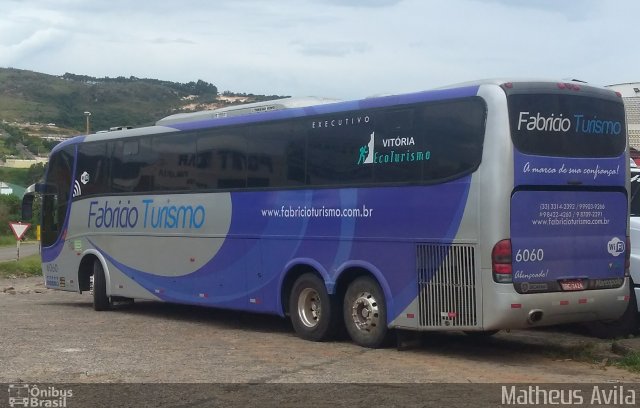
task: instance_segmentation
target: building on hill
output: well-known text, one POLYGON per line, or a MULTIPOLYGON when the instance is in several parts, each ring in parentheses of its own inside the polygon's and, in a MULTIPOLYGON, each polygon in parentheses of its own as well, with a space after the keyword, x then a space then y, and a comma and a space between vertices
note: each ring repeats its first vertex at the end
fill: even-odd
POLYGON ((627 123, 629 142, 630 146, 640 150, 640 82, 636 82, 634 83, 629 83, 617 84, 606 86, 609 88, 620 93, 622 96, 625 107, 627 123))
POLYGON ((25 187, 20 185, 9 183, 4 183, 7 184, 12 190, 12 194, 16 196, 21 199, 22 199, 25 193, 26 189, 25 187))
POLYGON ((45 164, 49 161, 47 157, 37 157, 34 159, 26 159, 6 158, 4 163, 1 167, 18 168, 28 168, 35 164, 41 163, 45 164))
POLYGON ((9 195, 13 194, 13 190, 8 184, 4 182, 0 182, 0 194, 3 195, 9 195))

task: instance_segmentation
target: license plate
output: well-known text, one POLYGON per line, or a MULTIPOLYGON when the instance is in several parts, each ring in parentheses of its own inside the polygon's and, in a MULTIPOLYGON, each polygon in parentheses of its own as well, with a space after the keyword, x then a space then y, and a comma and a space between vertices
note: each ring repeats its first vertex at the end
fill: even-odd
POLYGON ((584 290, 583 280, 567 280, 565 281, 561 281, 560 284, 563 291, 575 291, 584 290))

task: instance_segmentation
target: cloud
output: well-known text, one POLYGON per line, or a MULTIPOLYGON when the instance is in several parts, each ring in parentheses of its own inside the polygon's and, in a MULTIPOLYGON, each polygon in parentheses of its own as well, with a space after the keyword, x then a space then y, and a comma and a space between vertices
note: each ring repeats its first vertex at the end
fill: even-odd
POLYGON ((353 54, 361 54, 370 50, 371 48, 368 44, 361 42, 327 42, 307 43, 293 42, 292 45, 296 47, 299 53, 308 56, 344 57, 353 54))
POLYGON ((0 66, 15 66, 19 65, 25 61, 33 60, 46 53, 54 51, 62 47, 62 44, 67 40, 68 36, 66 32, 53 28, 47 28, 30 33, 13 44, 7 44, 0 45, 0 66))
POLYGON ((193 45, 197 44, 196 42, 182 38, 169 39, 160 37, 159 38, 155 38, 148 41, 151 43, 158 44, 188 44, 193 45))
POLYGON ((598 3, 598 0, 470 0, 483 3, 493 3, 502 5, 518 12, 525 10, 535 10, 553 13, 559 13, 565 16, 570 21, 584 20, 591 14, 598 3))
POLYGON ((54 74, 69 72, 100 77, 134 76, 184 82, 200 79, 213 83, 221 90, 273 94, 332 96, 349 99, 375 94, 422 90, 487 77, 580 77, 590 82, 609 83, 638 80, 639 56, 633 52, 637 38, 634 19, 640 11, 638 0, 620 0, 615 3, 605 0, 341 0, 189 0, 188 7, 171 0, 124 0, 98 1, 74 0, 5 1, 0 20, 0 65, 54 74))
POLYGON ((322 0, 319 2, 324 3, 333 4, 338 6, 347 7, 387 7, 397 5, 405 0, 322 0))

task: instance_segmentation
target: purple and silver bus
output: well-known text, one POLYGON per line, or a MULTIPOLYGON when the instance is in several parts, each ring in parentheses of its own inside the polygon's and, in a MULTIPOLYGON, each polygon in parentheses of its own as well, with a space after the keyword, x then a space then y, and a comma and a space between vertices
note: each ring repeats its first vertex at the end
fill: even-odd
MULTIPOLYGON (((421 331, 454 330, 489 333, 503 329, 618 318, 629 302, 628 199, 629 160, 623 99, 612 91, 575 82, 527 81, 483 81, 422 92, 349 101, 285 99, 167 117, 152 126, 75 137, 55 147, 43 182, 33 188, 42 198, 42 268, 48 288, 79 292, 92 290, 95 310, 109 309, 113 302, 125 299, 144 299, 289 316, 298 336, 315 341, 328 340, 344 326, 355 343, 369 348, 383 345, 395 329, 421 331)), ((28 194, 24 202, 27 210, 34 195, 28 194)))

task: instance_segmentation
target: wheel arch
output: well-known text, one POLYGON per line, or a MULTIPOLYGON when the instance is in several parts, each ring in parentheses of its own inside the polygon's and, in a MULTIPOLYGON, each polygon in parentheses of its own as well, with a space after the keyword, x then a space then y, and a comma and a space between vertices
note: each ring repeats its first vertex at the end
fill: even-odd
POLYGON ((95 261, 101 262, 105 278, 107 295, 110 296, 111 292, 110 276, 105 259, 97 250, 89 249, 83 253, 78 270, 78 281, 80 294, 84 290, 90 290, 90 278, 93 274, 93 265, 95 261))
POLYGON ((387 312, 387 325, 392 321, 391 315, 393 310, 393 298, 391 295, 391 290, 387 281, 380 270, 372 264, 364 261, 353 261, 344 264, 338 272, 336 276, 335 289, 335 294, 341 299, 343 298, 349 285, 358 278, 362 276, 368 276, 376 280, 380 286, 384 294, 385 301, 387 312))
POLYGON ((334 285, 325 268, 319 263, 312 259, 296 259, 289 262, 285 268, 280 281, 278 297, 279 301, 279 313, 282 317, 289 315, 289 300, 292 288, 296 280, 305 273, 312 273, 318 276, 324 283, 328 293, 332 295, 334 291, 334 285))

